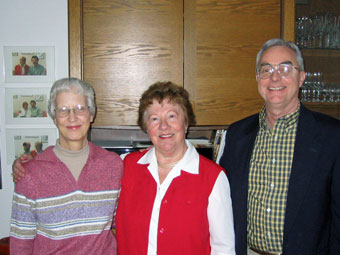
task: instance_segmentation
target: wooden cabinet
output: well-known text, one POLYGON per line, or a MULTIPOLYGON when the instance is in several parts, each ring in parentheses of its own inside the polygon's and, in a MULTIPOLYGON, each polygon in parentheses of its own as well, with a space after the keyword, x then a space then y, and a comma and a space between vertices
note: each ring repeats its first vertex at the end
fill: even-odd
POLYGON ((262 101, 257 92, 255 76, 255 61, 256 55, 262 44, 268 39, 280 36, 290 40, 294 38, 295 18, 294 20, 295 7, 294 0, 264 0, 232 1, 228 0, 214 1, 210 0, 200 1, 188 0, 156 1, 80 0, 69 0, 70 76, 82 78, 92 84, 95 88, 98 111, 94 126, 109 126, 136 125, 138 104, 141 93, 150 85, 159 80, 170 80, 186 88, 190 94, 197 118, 197 125, 227 125, 237 120, 259 111, 262 101))
MULTIPOLYGON (((323 78, 324 84, 328 84, 335 83, 340 85, 340 49, 314 48, 303 48, 302 53, 304 58, 305 68, 306 72, 319 72, 323 73, 323 78)), ((296 4, 296 17, 311 17, 316 14, 333 13, 340 13, 340 0, 309 0, 307 4, 296 4)), ((307 107, 313 110, 325 113, 337 118, 340 119, 340 102, 303 102, 307 107)))

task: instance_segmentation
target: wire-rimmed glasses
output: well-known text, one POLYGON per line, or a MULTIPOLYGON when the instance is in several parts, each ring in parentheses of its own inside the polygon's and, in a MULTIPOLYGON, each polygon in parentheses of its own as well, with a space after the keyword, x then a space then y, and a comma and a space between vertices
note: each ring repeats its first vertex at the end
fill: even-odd
POLYGON ((259 67, 257 71, 257 75, 262 79, 266 79, 271 78, 274 72, 276 71, 280 78, 286 78, 290 76, 293 72, 294 69, 300 71, 300 69, 291 64, 286 63, 283 63, 278 65, 273 66, 275 65, 266 64, 259 67))
POLYGON ((55 109, 55 112, 58 117, 67 117, 69 116, 71 111, 76 115, 79 116, 86 115, 89 111, 89 107, 78 104, 73 108, 69 108, 65 106, 55 109))

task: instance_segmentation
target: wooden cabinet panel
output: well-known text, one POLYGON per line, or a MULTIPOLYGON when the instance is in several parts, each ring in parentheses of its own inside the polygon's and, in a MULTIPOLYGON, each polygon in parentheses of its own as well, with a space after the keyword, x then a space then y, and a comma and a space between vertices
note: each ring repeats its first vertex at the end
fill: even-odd
POLYGON ((95 126, 135 125, 140 94, 151 84, 159 80, 170 80, 185 87, 189 92, 196 112, 198 125, 226 125, 258 111, 263 104, 258 94, 255 78, 255 60, 257 52, 263 43, 268 39, 281 36, 287 39, 294 38, 294 30, 287 26, 280 27, 285 23, 290 24, 292 15, 291 11, 294 7, 294 0, 259 0, 235 1, 225 0, 216 1, 208 0, 136 1, 100 0, 69 0, 70 16, 70 75, 82 78, 94 85, 98 110, 95 126))
POLYGON ((183 6, 181 1, 124 1, 88 0, 83 2, 84 57, 83 62, 84 73, 83 78, 94 86, 95 90, 98 109, 95 126, 131 125, 136 125, 138 104, 140 96, 147 87, 158 80, 171 80, 176 83, 183 84, 183 31, 182 20, 183 6))
POLYGON ((226 125, 254 113, 258 112, 263 103, 257 91, 257 86, 255 78, 255 63, 257 52, 266 40, 280 37, 280 0, 264 0, 234 1, 227 0, 219 1, 208 0, 204 1, 185 1, 184 16, 185 27, 184 42, 185 49, 184 70, 184 87, 189 90, 195 104, 195 109, 198 125, 226 125))

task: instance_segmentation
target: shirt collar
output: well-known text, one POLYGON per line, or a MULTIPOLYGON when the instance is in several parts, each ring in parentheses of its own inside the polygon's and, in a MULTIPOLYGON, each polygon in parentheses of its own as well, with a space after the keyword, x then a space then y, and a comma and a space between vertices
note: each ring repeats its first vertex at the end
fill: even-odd
MULTIPOLYGON (((178 169, 181 170, 185 171, 192 174, 198 174, 199 172, 199 155, 194 146, 187 140, 185 140, 187 147, 187 149, 183 157, 175 166, 172 170, 178 169)), ((138 164, 150 164, 150 167, 157 166, 157 162, 154 145, 143 157, 139 159, 138 164)))
MULTIPOLYGON (((297 109, 293 112, 279 118, 276 122, 283 122, 286 130, 296 126, 296 124, 298 121, 300 110, 300 104, 299 102, 297 109)), ((266 108, 264 105, 259 114, 259 124, 261 129, 269 129, 269 128, 265 120, 266 120, 266 108)))

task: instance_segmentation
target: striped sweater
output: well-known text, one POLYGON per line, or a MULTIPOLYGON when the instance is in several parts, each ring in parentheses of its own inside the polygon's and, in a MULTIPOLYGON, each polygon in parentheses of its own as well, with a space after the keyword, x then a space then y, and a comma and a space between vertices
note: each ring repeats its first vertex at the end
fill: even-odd
POLYGON ((116 254, 116 241, 111 230, 112 220, 116 207, 121 185, 120 181, 123 173, 123 163, 118 155, 89 143, 90 149, 89 157, 77 181, 68 169, 54 154, 53 147, 49 147, 41 154, 24 165, 26 172, 25 177, 16 184, 15 191, 13 196, 10 245, 11 254, 73 254, 116 254))

